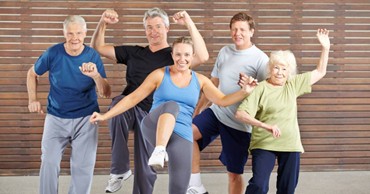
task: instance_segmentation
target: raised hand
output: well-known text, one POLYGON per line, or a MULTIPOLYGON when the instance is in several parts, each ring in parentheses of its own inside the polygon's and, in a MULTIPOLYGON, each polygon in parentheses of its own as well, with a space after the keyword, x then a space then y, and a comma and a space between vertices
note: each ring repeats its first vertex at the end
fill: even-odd
POLYGON ((186 11, 182 11, 175 13, 173 16, 173 20, 176 24, 185 25, 187 26, 191 21, 192 23, 192 21, 189 15, 186 11))
POLYGON ((107 9, 102 15, 101 20, 99 21, 103 21, 107 24, 114 24, 118 22, 119 21, 117 12, 112 9, 107 9))
POLYGON ((87 63, 83 63, 79 68, 81 72, 85 75, 89 77, 94 78, 98 76, 99 76, 99 74, 97 70, 96 64, 92 63, 93 62, 89 62, 87 63))
POLYGON ((254 78, 246 75, 247 74, 241 73, 240 72, 239 77, 238 85, 244 90, 248 93, 251 93, 256 86, 258 85, 258 81, 254 78))
POLYGON ((326 29, 318 29, 316 35, 319 41, 323 48, 328 49, 330 48, 330 46, 329 31, 326 29))

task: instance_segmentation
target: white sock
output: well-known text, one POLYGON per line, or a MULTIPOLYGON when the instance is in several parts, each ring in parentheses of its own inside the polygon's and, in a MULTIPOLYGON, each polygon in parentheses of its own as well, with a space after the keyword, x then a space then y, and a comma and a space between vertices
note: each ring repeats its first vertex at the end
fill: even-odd
POLYGON ((200 173, 192 173, 190 179, 189 185, 192 186, 200 186, 202 185, 200 173))
POLYGON ((166 151, 166 147, 164 146, 156 146, 153 152, 155 152, 166 151))

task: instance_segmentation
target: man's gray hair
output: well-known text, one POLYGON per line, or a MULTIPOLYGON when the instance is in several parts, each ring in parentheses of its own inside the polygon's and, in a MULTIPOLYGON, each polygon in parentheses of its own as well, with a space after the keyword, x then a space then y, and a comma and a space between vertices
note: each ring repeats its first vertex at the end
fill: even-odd
POLYGON ((146 28, 146 22, 147 18, 153 18, 158 17, 162 18, 163 21, 166 27, 169 27, 170 25, 169 18, 166 12, 163 10, 157 7, 155 7, 150 9, 145 12, 143 20, 144 28, 146 28))
POLYGON ((80 24, 83 28, 86 33, 87 29, 87 26, 85 20, 82 16, 76 15, 72 15, 68 16, 64 21, 63 26, 63 31, 66 32, 68 26, 72 23, 76 23, 80 24))

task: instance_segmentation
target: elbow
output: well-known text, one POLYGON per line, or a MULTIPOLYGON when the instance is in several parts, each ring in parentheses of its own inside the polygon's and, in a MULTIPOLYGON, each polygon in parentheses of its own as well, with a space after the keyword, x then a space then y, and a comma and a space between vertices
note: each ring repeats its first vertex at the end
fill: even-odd
POLYGON ((325 69, 323 73, 322 72, 322 77, 324 77, 327 73, 327 71, 325 69))
POLYGON ((325 76, 327 72, 326 69, 324 70, 319 71, 319 79, 321 79, 325 76))
POLYGON ((110 98, 111 94, 111 91, 110 86, 108 90, 105 94, 105 98, 110 98))
POLYGON ((111 94, 111 89, 109 85, 107 87, 101 95, 100 93, 101 97, 106 98, 110 98, 111 94))
POLYGON ((208 51, 207 53, 200 57, 200 61, 201 63, 205 63, 209 60, 209 56, 208 51))
POLYGON ((221 100, 217 102, 212 102, 215 104, 219 106, 224 107, 231 105, 231 103, 228 103, 224 101, 226 100, 221 100))
POLYGON ((98 87, 98 89, 99 97, 105 98, 109 98, 111 95, 111 88, 108 82, 109 81, 105 79, 102 81, 106 83, 103 83, 102 87, 98 87))
POLYGON ((109 92, 105 92, 100 94, 100 97, 103 98, 110 98, 111 94, 110 90, 109 92))
POLYGON ((237 110, 235 114, 235 118, 240 121, 242 121, 242 112, 244 111, 237 110))
POLYGON ((247 124, 251 124, 252 122, 250 115, 245 111, 241 110, 237 110, 235 114, 235 118, 242 123, 247 124))

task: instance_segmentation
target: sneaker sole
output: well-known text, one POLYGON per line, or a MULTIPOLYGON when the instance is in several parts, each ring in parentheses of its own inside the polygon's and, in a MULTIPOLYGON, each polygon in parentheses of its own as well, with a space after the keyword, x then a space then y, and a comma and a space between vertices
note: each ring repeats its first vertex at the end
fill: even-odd
POLYGON ((158 171, 162 171, 160 170, 164 169, 164 165, 163 167, 160 165, 147 165, 150 167, 155 171, 157 172, 158 171))

